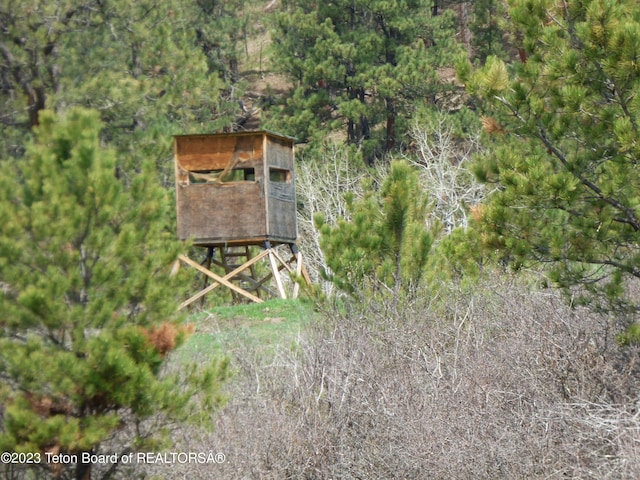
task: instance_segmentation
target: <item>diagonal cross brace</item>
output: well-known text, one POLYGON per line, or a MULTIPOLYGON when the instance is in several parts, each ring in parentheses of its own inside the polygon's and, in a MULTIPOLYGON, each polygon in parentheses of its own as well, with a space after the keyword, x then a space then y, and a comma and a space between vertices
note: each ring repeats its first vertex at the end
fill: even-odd
POLYGON ((189 305, 214 289, 220 285, 223 285, 257 303, 263 303, 262 299, 239 287, 230 282, 230 279, 249 267, 269 254, 271 250, 265 250, 226 275, 222 277, 212 272, 184 255, 179 255, 179 260, 191 266, 214 280, 212 284, 185 301, 178 307, 179 310, 189 305))

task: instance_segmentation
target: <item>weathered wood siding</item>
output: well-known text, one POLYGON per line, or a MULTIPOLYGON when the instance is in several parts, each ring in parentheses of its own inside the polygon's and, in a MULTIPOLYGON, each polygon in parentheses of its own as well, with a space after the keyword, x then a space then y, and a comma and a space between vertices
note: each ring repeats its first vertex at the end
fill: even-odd
POLYGON ((266 150, 267 154, 266 176, 267 199, 267 218, 269 233, 272 238, 291 239, 297 239, 297 217, 295 187, 294 155, 293 142, 288 142, 284 139, 268 137, 266 150), (272 181, 268 171, 271 168, 287 171, 289 176, 286 181, 272 181))
POLYGON ((233 157, 234 152, 241 152, 252 156, 254 160, 250 162, 262 166, 263 148, 263 143, 260 135, 249 136, 228 134, 229 135, 193 135, 176 137, 175 150, 176 160, 184 170, 192 171, 224 169, 227 164, 233 157))
POLYGON ((240 242, 249 242, 253 239, 258 240, 266 235, 266 211, 262 186, 260 182, 244 182, 229 184, 197 184, 186 186, 178 186, 177 196, 181 199, 178 203, 178 237, 183 240, 192 239, 197 244, 210 244, 240 242))
POLYGON ((191 239, 198 245, 246 244, 261 243, 266 240, 278 243, 293 243, 297 240, 293 139, 262 132, 243 132, 228 134, 175 136, 175 161, 178 237, 183 240, 191 239), (241 169, 253 169, 253 178, 247 181, 192 183, 189 172, 212 172, 224 170, 229 165, 241 169), (290 172, 287 181, 270 181, 269 168, 290 172))

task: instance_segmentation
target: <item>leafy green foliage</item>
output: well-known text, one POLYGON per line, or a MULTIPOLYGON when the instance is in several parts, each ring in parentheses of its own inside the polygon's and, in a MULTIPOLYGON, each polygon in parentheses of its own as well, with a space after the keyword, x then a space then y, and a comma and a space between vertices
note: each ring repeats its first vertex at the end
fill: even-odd
POLYGON ((347 197, 347 207, 350 219, 341 218, 335 227, 325 224, 323 215, 315 216, 316 226, 321 232, 322 236, 320 241, 330 270, 326 275, 340 288, 351 293, 360 293, 371 287, 375 290, 381 285, 396 293, 416 285, 420 282, 433 240, 431 233, 426 229, 427 200, 418 183, 418 174, 406 162, 394 161, 387 177, 378 192, 369 188, 364 197, 356 201, 351 197, 347 197))
POLYGON ((551 278, 567 290, 577 285, 588 293, 583 300, 606 299, 611 307, 624 302, 626 280, 640 278, 638 241, 640 229, 640 177, 637 172, 640 151, 637 140, 640 115, 640 70, 636 59, 640 41, 640 9, 637 2, 624 0, 599 0, 559 3, 548 0, 512 1, 510 13, 514 31, 521 34, 528 61, 513 65, 508 87, 502 81, 506 67, 494 57, 473 78, 473 88, 502 128, 487 139, 492 148, 477 161, 476 172, 483 181, 496 183, 500 190, 492 196, 484 216, 483 237, 486 245, 506 252, 507 259, 517 268, 541 261, 551 266, 551 278))
MULTIPOLYGON (((147 164, 127 183, 117 177, 114 150, 100 146, 99 136, 101 127, 97 112, 74 109, 61 118, 48 111, 41 112, 35 140, 27 146, 25 158, 3 160, 0 175, 0 283, 2 290, 0 297, 0 402, 3 422, 0 431, 0 449, 6 451, 58 451, 72 453, 96 450, 102 442, 114 437, 127 423, 138 425, 121 439, 122 450, 155 442, 157 431, 146 431, 143 420, 160 415, 168 423, 206 416, 220 404, 219 385, 226 375, 226 365, 217 361, 176 374, 162 374, 167 355, 181 344, 188 332, 175 312, 182 279, 169 277, 171 266, 181 247, 167 223, 172 206, 166 193, 157 183, 154 169, 147 164)), ((78 478, 89 466, 75 465, 78 478)))

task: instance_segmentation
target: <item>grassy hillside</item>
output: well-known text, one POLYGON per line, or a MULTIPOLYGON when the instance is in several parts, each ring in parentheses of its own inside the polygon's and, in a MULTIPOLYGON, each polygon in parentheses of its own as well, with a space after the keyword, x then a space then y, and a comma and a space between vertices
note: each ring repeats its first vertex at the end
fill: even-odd
POLYGON ((187 341, 175 354, 178 361, 200 361, 212 356, 233 354, 240 349, 249 347, 258 350, 269 351, 279 347, 295 346, 301 332, 317 316, 312 302, 302 300, 286 300, 274 299, 261 304, 248 304, 221 306, 209 309, 193 314, 190 321, 195 327, 194 331, 187 341))

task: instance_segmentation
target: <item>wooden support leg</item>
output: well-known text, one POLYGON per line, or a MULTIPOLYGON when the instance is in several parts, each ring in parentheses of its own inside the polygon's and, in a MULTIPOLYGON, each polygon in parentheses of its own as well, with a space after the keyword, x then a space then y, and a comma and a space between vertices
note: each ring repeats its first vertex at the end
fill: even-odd
POLYGON ((310 277, 305 265, 303 264, 305 263, 301 263, 301 272, 304 279, 307 285, 310 286, 312 285, 311 277, 310 277))
POLYGON ((296 299, 297 297, 298 299, 300 285, 297 279, 300 278, 302 271, 302 255, 300 252, 296 252, 298 253, 294 254, 296 259, 296 280, 294 284, 292 298, 296 299))
MULTIPOLYGON (((251 265, 249 270, 250 272, 250 276, 253 281, 252 283, 256 284, 257 286, 259 278, 257 278, 256 271, 254 267, 254 265, 251 265)), ((248 261, 251 257, 251 253, 250 248, 249 246, 245 246, 245 255, 248 261)), ((255 292, 258 297, 261 297, 261 289, 257 287, 256 288, 255 292)))
POLYGON ((279 294, 282 299, 286 299, 286 292, 281 278, 279 274, 279 270, 276 261, 277 256, 275 254, 272 249, 269 249, 269 258, 274 278, 276 282, 279 294))
MULTIPOLYGON (((207 254, 205 259, 203 263, 203 266, 208 270, 210 270, 214 251, 214 247, 208 247, 207 250, 207 254)), ((206 274, 204 277, 203 290, 207 288, 208 284, 209 278, 206 274)), ((201 302, 201 306, 204 306, 204 296, 202 296, 201 302)))
MULTIPOLYGON (((302 277, 307 285, 307 286, 311 286, 311 280, 308 274, 306 267, 303 262, 303 257, 301 253, 298 249, 296 244, 290 244, 290 248, 296 262, 296 279, 300 279, 302 277)), ((296 281, 293 292, 293 298, 297 298, 299 291, 299 283, 300 282, 296 281)))

